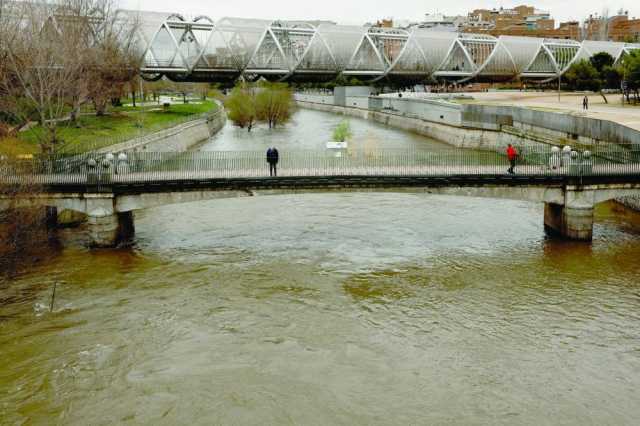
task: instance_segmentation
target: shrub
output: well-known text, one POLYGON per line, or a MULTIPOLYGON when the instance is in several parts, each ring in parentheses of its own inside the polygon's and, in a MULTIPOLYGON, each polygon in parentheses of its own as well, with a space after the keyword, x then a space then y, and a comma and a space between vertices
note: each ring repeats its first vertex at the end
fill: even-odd
POLYGON ((346 120, 344 120, 334 129, 333 133, 333 137, 334 141, 339 142, 344 142, 349 139, 352 135, 349 122, 346 120))

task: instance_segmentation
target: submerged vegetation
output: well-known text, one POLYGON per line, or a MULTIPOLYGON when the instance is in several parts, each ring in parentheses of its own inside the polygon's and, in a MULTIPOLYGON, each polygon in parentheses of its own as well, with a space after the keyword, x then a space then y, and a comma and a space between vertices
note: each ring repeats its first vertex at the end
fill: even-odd
POLYGON ((245 128, 250 132, 257 122, 267 123, 270 129, 285 123, 291 118, 293 111, 293 93, 287 85, 282 83, 265 83, 254 85, 242 83, 234 87, 224 103, 230 120, 238 127, 245 128))
POLYGON ((352 135, 350 127, 350 124, 348 120, 344 120, 337 125, 333 132, 333 140, 336 142, 344 142, 348 140, 352 135))

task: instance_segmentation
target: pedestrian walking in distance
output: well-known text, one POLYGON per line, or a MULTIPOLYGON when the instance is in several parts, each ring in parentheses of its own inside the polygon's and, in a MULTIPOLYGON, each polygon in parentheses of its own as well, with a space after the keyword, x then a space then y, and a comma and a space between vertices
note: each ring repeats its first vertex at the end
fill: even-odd
POLYGON ((586 95, 583 99, 583 110, 588 110, 589 108, 589 100, 587 96, 586 95))
POLYGON ((270 147, 267 151, 266 155, 266 159, 269 165, 270 172, 270 176, 275 177, 273 176, 277 176, 277 164, 279 160, 279 154, 278 150, 274 147, 270 147))
POLYGON ((507 151, 506 151, 508 159, 510 164, 510 168, 508 169, 508 173, 511 174, 515 174, 514 169, 516 164, 516 160, 518 156, 518 153, 516 149, 510 144, 508 144, 507 151))

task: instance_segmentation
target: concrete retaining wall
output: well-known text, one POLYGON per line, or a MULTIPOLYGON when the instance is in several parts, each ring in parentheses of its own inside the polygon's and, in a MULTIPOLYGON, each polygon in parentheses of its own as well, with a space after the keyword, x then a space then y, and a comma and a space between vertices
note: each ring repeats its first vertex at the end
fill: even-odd
POLYGON ((514 126, 547 134, 548 136, 572 139, 583 144, 591 144, 602 142, 640 146, 640 131, 628 127, 612 121, 596 119, 588 117, 577 116, 572 114, 538 110, 522 107, 482 105, 462 105, 463 123, 491 123, 500 117, 511 117, 514 126))
POLYGON ((370 109, 393 114, 398 114, 430 121, 436 123, 441 123, 449 125, 458 126, 462 126, 462 110, 460 105, 443 101, 436 101, 424 99, 392 98, 388 97, 372 97, 370 109))
POLYGON ((532 139, 528 139, 511 134, 490 130, 465 128, 439 123, 435 123, 427 120, 390 113, 351 107, 345 107, 307 102, 298 100, 298 104, 303 107, 328 112, 365 119, 422 135, 457 147, 504 152, 508 144, 520 145, 524 144, 535 145, 540 143, 532 139))
POLYGON ((127 151, 174 152, 185 151, 207 140, 221 129, 226 124, 226 112, 220 103, 218 108, 213 112, 204 117, 167 129, 139 138, 133 139, 120 144, 113 145, 97 150, 102 153, 127 151))
MULTIPOLYGON (((328 104, 330 96, 325 95, 323 104, 315 103, 314 99, 304 94, 296 94, 296 100, 300 105, 309 108, 366 119, 423 135, 457 147, 489 150, 503 152, 508 144, 518 145, 523 144, 534 145, 549 144, 549 141, 541 141, 546 136, 561 142, 569 139, 586 145, 604 142, 631 145, 640 150, 640 132, 614 122, 553 112, 533 110, 525 108, 477 105, 461 105, 440 101, 382 97, 369 97, 367 106, 363 107, 361 102, 345 107, 328 104), (501 131, 503 124, 523 130, 523 133, 501 131)), ((635 210, 640 211, 640 199, 636 197, 626 197, 617 201, 635 210)))
POLYGON ((364 109, 368 109, 369 107, 369 97, 367 96, 351 96, 345 98, 345 106, 359 108, 364 109))

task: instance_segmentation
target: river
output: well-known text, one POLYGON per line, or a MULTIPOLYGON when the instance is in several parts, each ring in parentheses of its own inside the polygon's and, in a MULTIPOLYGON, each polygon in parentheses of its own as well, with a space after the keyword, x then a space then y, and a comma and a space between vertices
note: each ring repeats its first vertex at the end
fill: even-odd
MULTIPOLYGON (((640 216, 609 203, 598 207, 593 245, 545 239, 542 226, 543 206, 524 202, 402 193, 338 193, 244 198, 166 206, 136 213, 136 245, 118 250, 86 250, 76 230, 59 231, 59 242, 37 247, 12 276, 0 277, 0 424, 345 424, 550 424, 638 424, 640 410, 640 216), (56 293, 53 311, 49 312, 54 282, 56 293)), ((318 112, 300 111, 293 124, 273 132, 260 128, 250 134, 229 126, 200 149, 262 149, 274 143, 279 149, 320 149, 340 117, 318 112)), ((445 144, 352 118, 353 136, 386 148, 410 143, 419 149, 449 149, 445 144)))

